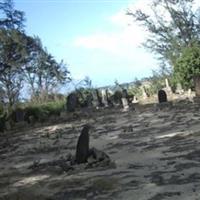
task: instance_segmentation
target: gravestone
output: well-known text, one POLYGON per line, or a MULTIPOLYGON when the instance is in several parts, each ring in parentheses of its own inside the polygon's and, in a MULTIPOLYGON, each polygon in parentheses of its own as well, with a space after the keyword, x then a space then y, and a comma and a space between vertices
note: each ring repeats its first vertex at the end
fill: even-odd
POLYGON ((182 87, 181 83, 177 83, 176 89, 176 93, 179 94, 183 94, 184 92, 183 88, 182 87))
POLYGON ((118 91, 115 91, 113 96, 113 100, 116 105, 122 105, 122 99, 121 101, 122 97, 122 92, 120 90, 116 90, 118 91))
POLYGON ((99 93, 98 89, 94 90, 96 91, 96 93, 98 101, 98 105, 101 107, 105 106, 104 105, 102 101, 102 98, 100 94, 99 93))
POLYGON ((112 93, 107 89, 106 90, 106 97, 108 105, 108 106, 112 106, 110 107, 114 106, 112 101, 111 98, 112 93))
POLYGON ((89 93, 88 95, 87 93, 86 100, 87 107, 91 107, 93 104, 92 105, 93 97, 91 93, 89 93))
POLYGON ((17 123, 17 122, 21 122, 24 121, 25 115, 25 111, 21 108, 16 108, 12 113, 11 117, 13 121, 17 123))
POLYGON ((169 84, 169 82, 167 78, 165 80, 166 87, 166 91, 170 94, 172 93, 172 90, 169 84))
POLYGON ((148 97, 148 95, 146 91, 146 89, 143 85, 142 90, 143 99, 147 99, 148 97))
POLYGON ((139 102, 139 101, 136 96, 134 96, 132 102, 133 104, 134 102, 134 104, 139 102))
POLYGON ((96 91, 92 91, 92 99, 93 97, 92 103, 93 107, 97 108, 98 110, 99 106, 98 99, 96 91))
POLYGON ((72 93, 68 95, 67 100, 67 111, 70 112, 74 112, 75 110, 78 106, 78 98, 76 94, 74 93, 72 93))
POLYGON ((192 92, 191 88, 189 88, 187 93, 189 100, 192 96, 192 94, 191 96, 192 92))
POLYGON ((121 99, 123 107, 123 111, 127 111, 129 109, 128 98, 127 100, 128 96, 128 93, 126 89, 123 89, 122 94, 122 98, 121 99))
POLYGON ((158 99, 159 103, 163 103, 167 102, 167 95, 165 91, 163 90, 159 90, 158 93, 158 99))
POLYGON ((76 163, 78 164, 87 162, 87 159, 89 155, 89 133, 90 127, 89 125, 85 125, 82 130, 81 133, 81 135, 79 137, 76 149, 76 163))
POLYGON ((105 107, 108 107, 108 104, 106 96, 106 92, 103 88, 103 90, 101 90, 102 99, 102 103, 103 103, 105 107))

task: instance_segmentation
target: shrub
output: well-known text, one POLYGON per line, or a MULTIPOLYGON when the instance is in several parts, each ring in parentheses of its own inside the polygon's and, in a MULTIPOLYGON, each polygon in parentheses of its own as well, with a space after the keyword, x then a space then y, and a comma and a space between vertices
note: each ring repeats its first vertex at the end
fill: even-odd
POLYGON ((54 115, 55 115, 59 116, 62 110, 64 110, 65 106, 65 101, 58 101, 54 102, 50 102, 42 104, 40 104, 30 105, 26 106, 25 111, 25 121, 30 122, 29 119, 30 116, 33 116, 36 121, 42 121, 40 122, 47 120, 48 117, 54 115))

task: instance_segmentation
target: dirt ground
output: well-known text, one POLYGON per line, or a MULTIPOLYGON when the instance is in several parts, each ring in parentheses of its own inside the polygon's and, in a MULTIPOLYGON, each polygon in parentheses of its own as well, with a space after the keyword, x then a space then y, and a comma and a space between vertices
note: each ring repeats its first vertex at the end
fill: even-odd
POLYGON ((188 200, 200 200, 200 105, 195 103, 186 102, 182 101, 171 106, 166 106, 160 110, 154 105, 142 106, 136 106, 136 110, 132 110, 125 112, 118 108, 114 109, 108 109, 88 112, 86 111, 80 115, 67 116, 63 119, 52 125, 35 126, 31 128, 25 128, 0 136, 0 199, 5 200, 76 200, 157 200, 165 199, 188 200), (78 137, 84 123, 90 123, 94 127, 90 134, 90 146, 102 150, 108 154, 114 163, 108 167, 101 167, 89 169, 85 169, 80 165, 76 170, 72 170, 67 172, 60 167, 55 165, 46 165, 41 169, 33 168, 39 163, 50 163, 59 159, 64 159, 70 154, 74 155, 78 137))

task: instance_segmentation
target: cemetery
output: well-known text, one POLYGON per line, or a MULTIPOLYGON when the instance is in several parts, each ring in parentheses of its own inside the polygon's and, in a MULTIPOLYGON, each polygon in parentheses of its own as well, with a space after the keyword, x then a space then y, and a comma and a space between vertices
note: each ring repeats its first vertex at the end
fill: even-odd
POLYGON ((200 9, 198 0, 166 0, 162 1, 154 0, 135 0, 131 3, 127 1, 64 1, 46 0, 36 1, 0 0, 0 200, 200 200, 200 33, 200 9))
MULTIPOLYGON (((200 185, 199 161, 200 143, 200 101, 190 101, 186 93, 180 98, 175 98, 171 103, 167 104, 172 98, 167 96, 167 92, 160 90, 153 102, 147 98, 145 104, 142 97, 140 102, 128 104, 126 97, 126 90, 122 96, 121 106, 113 102, 113 106, 108 107, 105 101, 101 100, 85 108, 77 107, 73 104, 67 103, 68 108, 63 113, 56 122, 47 122, 21 126, 5 132, 0 135, 0 199, 70 199, 134 199, 138 198, 146 200, 157 199, 199 199, 198 189, 200 185)), ((69 95, 68 101, 72 97, 74 103, 75 96, 69 95)), ((21 114, 16 118, 21 119, 21 114)), ((95 95, 101 93, 96 91, 95 95)), ((100 94, 96 99, 101 98, 100 94)))

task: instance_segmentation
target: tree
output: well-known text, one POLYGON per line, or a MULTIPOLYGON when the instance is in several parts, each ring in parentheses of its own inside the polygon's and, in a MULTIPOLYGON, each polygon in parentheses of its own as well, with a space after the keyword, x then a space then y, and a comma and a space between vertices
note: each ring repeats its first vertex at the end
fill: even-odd
POLYGON ((177 82, 180 82, 186 89, 190 88, 194 88, 193 78, 197 75, 200 75, 200 45, 199 43, 195 43, 197 44, 194 44, 190 47, 184 48, 180 57, 178 58, 176 63, 174 67, 174 73, 175 77, 177 80, 177 82))
POLYGON ((12 0, 5 0, 2 2, 0 2, 0 11, 2 11, 1 15, 2 15, 0 19, 0 29, 13 29, 21 31, 24 31, 24 20, 25 22, 24 12, 17 10, 14 9, 14 4, 12 0))
POLYGON ((9 107, 11 108, 19 98, 19 92, 22 86, 22 81, 23 79, 21 73, 22 71, 21 66, 25 63, 27 54, 27 49, 29 41, 28 41, 26 36, 23 31, 24 16, 23 12, 14 9, 13 2, 10 0, 6 0, 0 3, 1 18, 0 19, 0 85, 2 89, 4 94, 5 94, 3 100, 9 103, 9 107))
POLYGON ((190 46, 195 41, 200 41, 200 10, 198 9, 195 10, 193 4, 194 0, 153 0, 149 8, 150 8, 151 12, 150 13, 146 13, 141 10, 137 10, 136 12, 128 11, 127 14, 131 16, 148 31, 149 35, 147 39, 144 44, 145 47, 149 49, 153 52, 157 54, 163 60, 171 66, 174 66, 178 57, 179 57, 181 53, 183 48, 190 46))
POLYGON ((31 94, 33 99, 44 100, 48 95, 51 92, 59 86, 57 85, 62 85, 71 80, 70 77, 70 73, 67 68, 66 64, 62 61, 59 64, 50 53, 48 53, 47 49, 42 46, 42 43, 39 37, 35 37, 34 40, 36 48, 35 49, 32 53, 32 55, 29 63, 25 66, 24 71, 24 75, 26 78, 26 80, 31 89, 31 94))

